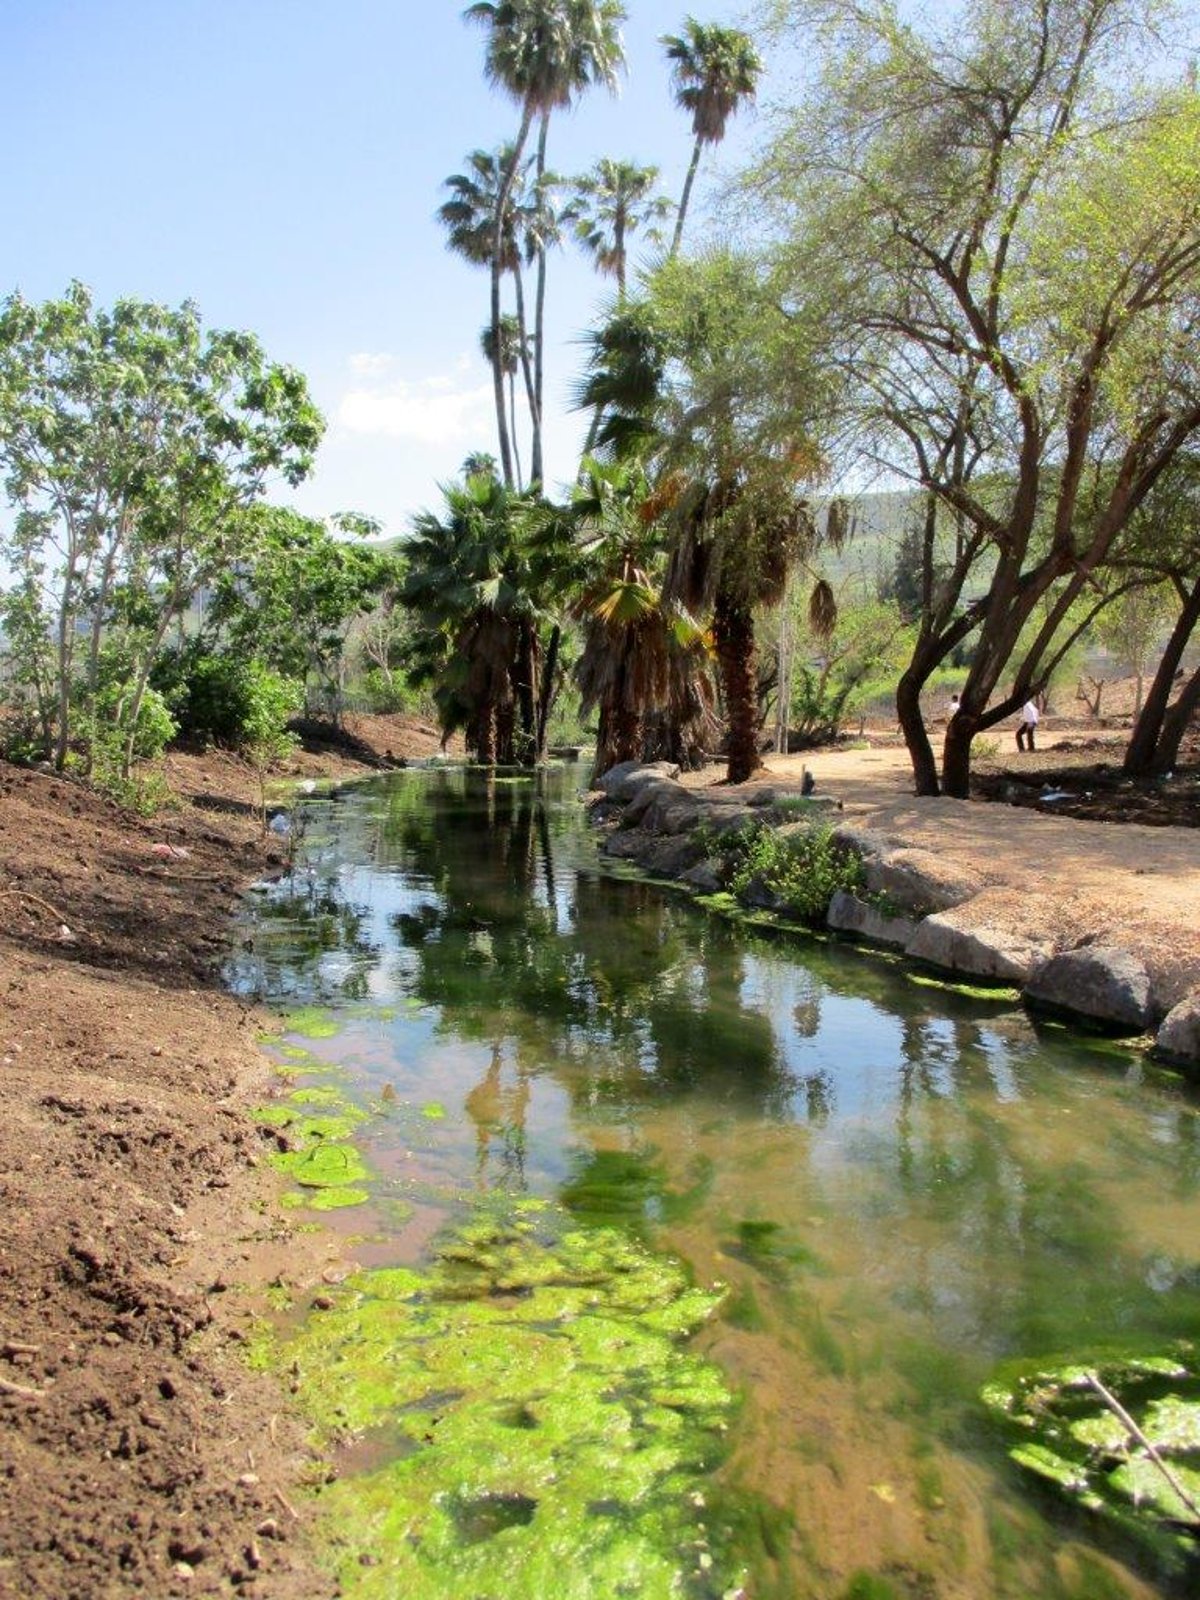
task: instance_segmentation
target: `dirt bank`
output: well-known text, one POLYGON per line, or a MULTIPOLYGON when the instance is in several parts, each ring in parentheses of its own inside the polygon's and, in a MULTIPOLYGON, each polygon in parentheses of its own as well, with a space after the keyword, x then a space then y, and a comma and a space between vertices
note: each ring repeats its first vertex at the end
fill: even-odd
MULTIPOLYGON (((221 990, 219 975, 231 911, 244 884, 279 862, 258 829, 251 773, 226 756, 171 756, 165 771, 179 805, 148 823, 76 785, 0 763, 0 1070, 6 1114, 0 1124, 0 1526, 0 1596, 57 1600, 240 1593, 283 1600, 312 1600, 331 1591, 306 1552, 296 1486, 310 1463, 275 1382, 249 1374, 238 1355, 247 1304, 235 1286, 283 1271, 321 1272, 321 1245, 299 1245, 265 1202, 274 1185, 246 1106, 265 1091, 269 1072, 254 1040, 262 1020, 221 990)), ((400 719, 375 719, 359 728, 372 749, 399 757, 433 753, 437 736, 400 719)), ((365 761, 329 752, 296 757, 291 776, 362 773, 365 761)))

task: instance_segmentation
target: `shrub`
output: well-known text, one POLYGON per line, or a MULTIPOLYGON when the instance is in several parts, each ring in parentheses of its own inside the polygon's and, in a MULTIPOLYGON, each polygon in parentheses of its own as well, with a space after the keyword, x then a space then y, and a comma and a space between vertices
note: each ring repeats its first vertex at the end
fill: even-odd
POLYGON ((700 842, 722 858, 722 874, 730 891, 741 899, 755 882, 786 903, 787 910, 805 921, 823 921, 834 894, 841 889, 855 892, 862 884, 862 866, 858 857, 835 846, 830 828, 818 826, 783 835, 764 822, 757 821, 748 828, 713 839, 711 833, 702 829, 700 842))

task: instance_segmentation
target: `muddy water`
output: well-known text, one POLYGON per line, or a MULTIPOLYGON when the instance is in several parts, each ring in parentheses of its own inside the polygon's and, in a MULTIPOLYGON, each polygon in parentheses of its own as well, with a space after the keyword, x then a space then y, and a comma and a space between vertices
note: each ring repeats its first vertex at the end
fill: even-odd
MULTIPOLYGON (((357 1139, 374 1176, 366 1209, 330 1214, 357 1262, 416 1268, 479 1195, 512 1195, 561 1203, 586 1227, 616 1227, 683 1261, 698 1284, 728 1286, 722 1306, 693 1341, 742 1398, 710 1499, 731 1508, 721 1534, 734 1594, 843 1600, 1052 1596, 1083 1600, 1176 1593, 1153 1554, 1116 1542, 1017 1472, 979 1402, 980 1387, 1009 1364, 1107 1350, 1157 1350, 1200 1335, 1200 1121, 1196 1101, 1119 1049, 1034 1025, 1014 1003, 956 995, 840 945, 754 933, 698 911, 676 893, 617 874, 598 860, 567 774, 533 779, 443 770, 412 773, 312 800, 296 813, 296 871, 253 898, 247 951, 230 978, 278 1005, 327 1007, 338 1031, 305 1046, 342 1073, 347 1095, 372 1114, 357 1139)), ((350 1454, 349 1471, 378 1464, 350 1454)))

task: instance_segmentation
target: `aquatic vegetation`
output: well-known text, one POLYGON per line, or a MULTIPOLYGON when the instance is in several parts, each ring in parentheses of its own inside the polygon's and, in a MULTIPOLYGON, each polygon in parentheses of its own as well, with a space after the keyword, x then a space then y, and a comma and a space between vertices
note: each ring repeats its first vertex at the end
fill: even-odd
POLYGON ((386 1429, 394 1458, 375 1470, 346 1477, 321 1492, 333 1557, 345 1593, 368 1600, 403 1594, 450 1600, 494 1593, 512 1600, 630 1595, 642 1600, 721 1596, 738 1574, 717 1573, 696 1482, 719 1461, 733 1400, 717 1369, 682 1346, 719 1303, 720 1293, 694 1287, 678 1263, 654 1256, 614 1228, 581 1229, 556 1206, 482 1206, 445 1242, 428 1274, 395 1268, 355 1275, 279 1354, 300 1374, 300 1397, 328 1439, 386 1429))
POLYGON ((370 1197, 366 1190, 354 1187, 331 1186, 307 1190, 286 1191, 280 1198, 280 1204, 289 1209, 302 1208, 320 1211, 331 1211, 365 1204, 370 1197))
POLYGON ((288 1014, 284 1019, 284 1031, 311 1039, 321 1039, 333 1037, 340 1031, 340 1025, 326 1008, 315 1006, 306 1006, 288 1014))
POLYGON ((1170 1567, 1200 1572, 1200 1367, 1193 1347, 1181 1345, 1174 1354, 1101 1358, 1002 1376, 984 1390, 982 1399, 1010 1436, 1009 1455, 1018 1465, 1141 1544, 1149 1545, 1170 1567))

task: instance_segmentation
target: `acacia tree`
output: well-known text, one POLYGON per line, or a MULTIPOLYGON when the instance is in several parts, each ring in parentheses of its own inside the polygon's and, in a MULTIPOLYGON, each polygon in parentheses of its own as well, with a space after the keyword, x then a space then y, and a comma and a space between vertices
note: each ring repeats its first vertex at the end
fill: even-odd
POLYGON ((189 303, 176 310, 136 300, 119 300, 111 311, 95 308, 89 290, 76 282, 63 299, 36 306, 11 295, 0 310, 0 449, 9 497, 19 508, 10 550, 28 598, 36 592, 43 626, 53 635, 56 687, 54 761, 63 768, 80 713, 95 713, 103 643, 121 625, 127 686, 121 698, 125 774, 132 762, 150 671, 173 622, 180 618, 197 591, 238 555, 246 521, 237 514, 257 499, 273 476, 296 484, 307 474, 324 426, 299 372, 269 363, 256 339, 246 333, 203 331, 197 309, 189 303))
POLYGON ((670 254, 677 254, 703 146, 719 144, 724 138, 729 118, 745 103, 754 99, 763 63, 750 36, 738 29, 717 24, 702 24, 688 16, 681 35, 666 35, 660 40, 670 61, 676 104, 691 116, 694 145, 677 214, 670 254))
MULTIPOLYGON (((613 90, 624 57, 619 27, 626 13, 620 0, 477 0, 463 15, 486 29, 485 76, 520 105, 520 123, 497 199, 491 268, 491 324, 493 335, 493 381, 501 465, 505 485, 511 488, 515 481, 505 410, 503 373, 499 362, 503 244, 512 190, 535 118, 540 122, 534 188, 544 197, 549 119, 554 110, 567 108, 590 85, 601 84, 613 90)), ((538 488, 544 477, 542 442, 546 236, 542 234, 536 244, 537 284, 533 335, 534 385, 532 408, 531 487, 538 488)))
POLYGON ((925 492, 920 615, 913 657, 899 683, 898 710, 920 793, 967 796, 972 738, 1041 690, 1076 632, 1079 606, 1137 508, 1200 423, 1200 384, 1196 367, 1200 112, 1192 90, 1114 92, 1149 46, 1153 0, 981 0, 955 19, 944 38, 901 23, 891 5, 855 0, 783 0, 784 27, 820 39, 825 56, 819 83, 785 119, 750 182, 774 211, 784 237, 779 256, 791 274, 791 305, 821 303, 859 450, 925 492), (947 728, 940 778, 918 699, 931 672, 968 639, 973 651, 959 711, 947 728))

